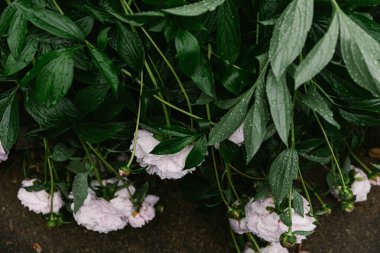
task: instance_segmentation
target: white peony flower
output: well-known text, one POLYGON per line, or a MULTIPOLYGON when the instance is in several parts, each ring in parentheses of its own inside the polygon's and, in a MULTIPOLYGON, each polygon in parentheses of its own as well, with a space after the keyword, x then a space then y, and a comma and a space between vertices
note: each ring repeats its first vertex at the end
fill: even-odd
MULTIPOLYGON (((258 236, 269 242, 273 242, 278 243, 280 239, 281 234, 288 231, 288 227, 282 222, 278 214, 274 212, 267 210, 268 207, 275 207, 275 203, 273 198, 270 197, 265 199, 256 201, 251 200, 247 204, 245 209, 247 221, 247 226, 249 230, 258 236)), ((295 213, 294 209, 292 209, 292 231, 313 231, 316 226, 312 223, 315 222, 315 218, 308 216, 307 214, 310 210, 307 200, 303 197, 304 205, 304 211, 305 215, 303 217, 295 213)), ((302 243, 300 242, 307 237, 300 235, 296 235, 297 243, 302 243)))
MULTIPOLYGON (((37 179, 33 179, 29 180, 23 180, 22 183, 22 188, 19 189, 17 197, 21 201, 22 205, 29 208, 32 212, 46 214, 50 213, 51 201, 50 194, 44 190, 39 191, 35 191, 29 192, 25 189, 23 187, 28 187, 33 185, 33 183, 37 179)), ((56 214, 63 205, 61 193, 58 191, 54 192, 53 203, 53 212, 56 214)))
POLYGON ((154 195, 147 195, 145 199, 141 205, 140 209, 138 210, 133 209, 129 214, 128 217, 128 221, 131 226, 137 228, 137 227, 141 227, 146 224, 150 221, 155 217, 155 210, 154 205, 159 201, 159 197, 154 195))
POLYGON ((1 140, 0 142, 0 164, 2 161, 6 161, 8 158, 8 156, 2 145, 1 140))
MULTIPOLYGON (((260 249, 260 253, 289 253, 288 249, 282 247, 280 243, 271 243, 265 247, 260 249)), ((256 253, 256 251, 252 249, 252 248, 247 245, 244 251, 244 253, 256 253)))
POLYGON ((124 228, 127 224, 127 218, 119 214, 121 213, 113 207, 107 200, 96 197, 94 192, 90 188, 88 195, 84 203, 77 212, 73 214, 75 219, 77 223, 85 227, 90 230, 96 231, 102 233, 106 233, 124 228))
POLYGON ((287 226, 281 222, 279 215, 277 213, 267 210, 267 207, 275 207, 275 203, 273 199, 269 197, 265 199, 256 201, 252 199, 248 202, 245 208, 245 212, 247 221, 247 228, 252 232, 258 236, 269 242, 279 242, 280 235, 287 231, 287 226))
MULTIPOLYGON (((192 148, 192 146, 190 145, 177 153, 168 155, 154 155, 150 153, 160 142, 153 137, 153 134, 145 130, 139 130, 138 135, 136 141, 136 150, 135 155, 138 161, 142 167, 147 167, 146 170, 149 174, 156 174, 162 179, 176 179, 180 178, 189 173, 193 172, 196 169, 194 168, 184 170, 186 159, 192 148)), ((133 150, 133 142, 130 149, 133 150)))
MULTIPOLYGON (((292 207, 292 230, 293 232, 298 231, 313 231, 316 227, 317 226, 313 223, 317 220, 315 218, 308 215, 310 211, 310 207, 308 201, 303 197, 302 196, 303 201, 304 215, 304 217, 300 216, 299 214, 295 213, 294 209, 292 207)), ((302 240, 306 239, 306 236, 297 234, 296 237, 298 245, 302 240)))
POLYGON ((351 169, 354 169, 356 173, 354 177, 355 181, 352 183, 351 188, 352 191, 355 196, 356 197, 355 202, 359 202, 366 201, 367 199, 367 195, 370 191, 371 187, 371 185, 365 172, 362 170, 351 165, 351 169))
POLYGON ((236 131, 227 139, 234 143, 240 146, 244 143, 244 134, 243 130, 244 127, 244 123, 240 125, 238 129, 234 130, 236 131))

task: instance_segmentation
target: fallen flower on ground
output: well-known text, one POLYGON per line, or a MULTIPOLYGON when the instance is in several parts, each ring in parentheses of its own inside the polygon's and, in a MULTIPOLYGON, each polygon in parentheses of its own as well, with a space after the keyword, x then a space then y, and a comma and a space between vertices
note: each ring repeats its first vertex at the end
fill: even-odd
MULTIPOLYGON (((37 179, 32 179, 28 180, 22 180, 22 187, 19 189, 17 197, 21 202, 23 206, 28 207, 32 211, 36 213, 47 214, 50 212, 51 202, 50 194, 44 190, 36 191, 28 191, 24 188, 32 186, 37 179)), ((60 191, 55 191, 53 199, 53 212, 56 214, 63 205, 62 197, 60 191)))

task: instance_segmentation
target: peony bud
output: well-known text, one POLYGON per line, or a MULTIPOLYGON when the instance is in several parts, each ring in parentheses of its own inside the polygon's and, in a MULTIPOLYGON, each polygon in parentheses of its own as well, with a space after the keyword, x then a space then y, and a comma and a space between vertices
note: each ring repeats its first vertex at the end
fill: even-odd
POLYGON ((346 188, 345 190, 341 190, 339 193, 339 198, 342 202, 346 202, 354 200, 354 195, 351 189, 346 188))
POLYGON ((330 215, 332 212, 332 210, 330 206, 326 204, 323 204, 320 211, 321 213, 321 215, 330 215))
POLYGON ((119 168, 119 175, 121 176, 125 176, 125 177, 130 175, 131 171, 131 170, 130 168, 126 166, 123 166, 119 168))
POLYGON ((347 212, 352 212, 354 209, 354 201, 344 201, 342 202, 341 203, 341 209, 347 212))
POLYGON ((290 231, 291 232, 286 232, 282 234, 280 238, 280 242, 283 247, 290 248, 296 244, 296 240, 297 240, 295 235, 290 231))
POLYGON ((243 213, 242 210, 241 210, 237 208, 233 208, 229 207, 227 212, 227 216, 230 218, 238 220, 242 217, 243 213))

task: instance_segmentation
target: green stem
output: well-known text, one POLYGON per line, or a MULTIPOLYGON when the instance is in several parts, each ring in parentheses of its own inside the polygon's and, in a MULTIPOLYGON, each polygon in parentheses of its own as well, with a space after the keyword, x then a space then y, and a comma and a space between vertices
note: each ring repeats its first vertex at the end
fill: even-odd
MULTIPOLYGON (((159 87, 155 78, 148 63, 145 61, 144 60, 144 64, 149 76, 150 76, 151 79, 153 84, 156 89, 159 90, 159 87)), ((161 104, 163 108, 164 116, 165 114, 166 123, 169 127, 171 125, 169 116, 167 108, 165 104, 161 102, 161 104)), ((158 92, 158 96, 163 99, 163 95, 160 90, 158 92)))
POLYGON ((305 183, 306 183, 303 178, 300 168, 298 168, 298 171, 299 177, 301 181, 306 197, 308 202, 309 202, 310 210, 310 214, 313 216, 314 213, 312 204, 310 196, 305 183))
POLYGON ((55 1, 57 0, 52 0, 53 4, 54 4, 58 11, 61 15, 64 15, 64 13, 57 2, 55 1))
POLYGON ((293 106, 291 118, 292 119, 291 124, 291 144, 292 148, 295 148, 295 138, 294 121, 294 116, 295 106, 297 94, 297 90, 295 90, 293 96, 293 106))
POLYGON ((233 241, 233 243, 237 253, 241 253, 241 252, 236 239, 235 234, 233 231, 231 226, 229 226, 230 233, 233 241))
MULTIPOLYGON (((192 106, 190 100, 182 82, 174 69, 172 65, 156 43, 146 30, 145 28, 141 27, 140 27, 142 31, 148 39, 152 44, 153 46, 157 51, 168 67, 170 71, 171 71, 183 94, 187 104, 189 112, 192 113, 192 106)), ((121 0, 123 6, 125 6, 128 10, 129 11, 125 13, 127 14, 133 14, 132 10, 128 5, 125 0, 121 0)), ((193 128, 193 119, 194 118, 190 117, 191 128, 193 128)))
POLYGON ((246 234, 248 238, 253 244, 255 247, 257 252, 260 253, 261 251, 259 246, 256 240, 251 233, 246 233, 246 234))
POLYGON ((314 195, 320 203, 322 206, 326 204, 325 203, 321 197, 320 197, 318 193, 314 191, 312 187, 305 181, 306 182, 304 182, 308 189, 312 191, 314 195))
POLYGON ((361 161, 351 150, 350 153, 352 157, 353 157, 356 162, 370 174, 373 172, 370 168, 361 161))
POLYGON ((256 23, 256 44, 259 44, 259 39, 260 27, 259 20, 260 22, 260 17, 259 12, 257 12, 256 23))
POLYGON ((103 186, 102 177, 101 179, 100 173, 97 167, 94 163, 86 145, 85 144, 81 139, 79 139, 82 146, 85 152, 87 158, 91 166, 94 173, 96 179, 99 185, 99 186, 103 186))
POLYGON ((45 156, 47 156, 47 161, 49 170, 50 182, 50 214, 51 216, 53 212, 54 194, 54 178, 53 171, 51 165, 50 159, 49 157, 50 153, 47 139, 45 138, 43 139, 45 151, 45 156))
POLYGON ((230 169, 227 162, 226 164, 225 162, 225 167, 228 181, 233 192, 236 198, 241 205, 241 201, 239 196, 234 185, 231 177, 231 173, 230 169))
POLYGON ((218 172, 214 149, 215 148, 211 147, 212 160, 213 160, 214 171, 218 188, 219 192, 220 195, 224 203, 227 207, 229 206, 227 201, 224 195, 221 185, 218 172))
POLYGON ((139 99, 138 112, 137 116, 135 134, 134 132, 133 148, 131 156, 127 166, 129 169, 131 165, 135 155, 136 149, 137 135, 138 135, 140 119, 141 109, 142 100, 143 86, 144 82, 143 81, 143 72, 141 72, 140 85, 140 92, 139 99))
POLYGON ((289 228, 288 227, 288 232, 292 232, 292 196, 293 198, 292 193, 292 187, 289 192, 288 202, 288 206, 289 218, 291 222, 289 228))
POLYGON ((316 113, 313 110, 313 113, 323 134, 326 141, 330 150, 330 152, 337 167, 342 183, 343 190, 346 191, 346 187, 342 171, 341 170, 339 163, 335 155, 334 151, 326 133, 321 122, 320 121, 316 113))
POLYGON ((250 179, 257 180, 262 180, 265 178, 253 177, 248 175, 244 173, 235 167, 231 164, 229 163, 228 165, 236 172, 238 173, 236 174, 240 174, 240 175, 250 179))

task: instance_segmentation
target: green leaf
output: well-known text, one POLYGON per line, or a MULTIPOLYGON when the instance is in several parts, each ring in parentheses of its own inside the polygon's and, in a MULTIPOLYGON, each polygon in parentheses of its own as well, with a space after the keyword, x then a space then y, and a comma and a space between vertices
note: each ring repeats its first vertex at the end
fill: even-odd
POLYGON ((82 89, 76 94, 74 102, 77 107, 81 113, 86 114, 87 114, 93 111, 104 101, 109 90, 109 87, 104 85, 91 85, 93 86, 86 87, 82 89))
POLYGON ((198 16, 204 13, 209 11, 213 11, 219 6, 224 3, 225 0, 204 0, 202 1, 186 5, 162 10, 164 12, 179 16, 198 16))
POLYGON ((74 206, 74 213, 76 213, 83 204, 88 194, 88 174, 86 173, 80 173, 75 176, 75 177, 73 181, 73 185, 72 189, 73 193, 74 201, 73 200, 74 206))
POLYGON ((293 205, 295 212, 301 216, 302 217, 304 217, 304 210, 303 199, 301 195, 295 190, 292 191, 293 197, 293 205))
POLYGON ((266 92, 270 107, 270 110, 272 118, 278 133, 282 141, 287 145, 288 143, 288 137, 290 128, 291 120, 291 114, 292 106, 291 97, 286 83, 285 74, 278 79, 277 80, 273 73, 272 70, 267 77, 266 92))
POLYGON ((214 82, 211 66, 209 61, 206 56, 205 57, 202 53, 201 58, 201 60, 195 69, 191 76, 191 78, 198 88, 202 91, 207 95, 211 97, 216 97, 214 82))
POLYGON ((218 10, 217 30, 216 41, 216 50, 219 56, 227 60, 232 64, 236 61, 240 51, 241 42, 240 25, 239 15, 237 9, 235 5, 234 0, 225 0, 218 10))
POLYGON ((183 137, 172 139, 167 140, 160 143, 151 151, 151 154, 160 155, 174 154, 180 151, 195 141, 199 138, 199 135, 195 135, 193 136, 183 137))
POLYGON ((0 127, 0 139, 3 146, 5 150, 9 151, 10 149, 17 140, 19 132, 19 115, 18 102, 16 90, 14 90, 6 99, 6 105, 5 109, 2 114, 1 118, 0 127))
POLYGON ((343 0, 342 2, 350 6, 372 6, 379 5, 380 3, 380 1, 378 0, 343 0))
POLYGON ((284 198, 289 192, 292 187, 293 181, 297 176, 298 168, 298 154, 294 148, 290 148, 285 150, 276 157, 272 164, 270 168, 269 175, 269 183, 272 191, 276 199, 276 201, 281 202, 284 198))
POLYGON ((209 140, 208 145, 213 145, 218 143, 230 137, 236 129, 240 126, 246 115, 248 108, 249 103, 253 94, 254 88, 251 88, 239 97, 239 102, 230 109, 210 131, 209 140))
POLYGON ((25 46, 21 52, 18 57, 14 56, 11 52, 8 57, 5 64, 4 69, 4 76, 9 76, 14 74, 23 69, 31 63, 36 53, 38 45, 38 41, 33 39, 27 39, 25 46))
POLYGON ((68 55, 72 55, 76 49, 77 48, 66 48, 64 49, 60 49, 51 51, 45 54, 38 58, 36 63, 34 67, 23 77, 19 85, 23 87, 27 86, 32 79, 36 77, 45 66, 53 60, 61 56, 68 55))
POLYGON ((30 96, 30 94, 26 94, 28 95, 25 102, 25 107, 28 113, 32 116, 35 121, 43 127, 52 128, 63 127, 67 127, 72 125, 72 124, 80 122, 81 120, 79 113, 74 105, 71 101, 64 98, 56 105, 52 107, 49 107, 42 105, 37 104, 30 96))
POLYGON ((277 21, 274 30, 270 43, 269 56, 274 75, 278 78, 284 73, 288 66, 292 64, 292 63, 301 51, 306 41, 307 35, 312 23, 313 13, 313 0, 293 0, 288 6, 277 21))
POLYGON ((88 16, 84 17, 75 21, 75 22, 78 26, 82 32, 84 36, 86 36, 90 34, 93 29, 94 25, 94 19, 92 17, 88 16))
POLYGON ((3 11, 0 17, 0 36, 2 36, 7 32, 12 19, 17 9, 11 6, 7 6, 3 11))
POLYGON ((338 12, 340 28, 340 45, 342 56, 348 71, 353 80, 361 86, 369 91, 376 96, 380 96, 380 73, 379 69, 380 49, 380 44, 360 27, 342 12, 338 12))
POLYGON ((32 7, 27 6, 24 2, 17 1, 12 3, 17 9, 21 11, 24 16, 32 23, 37 27, 59 37, 81 42, 85 42, 84 36, 81 31, 78 27, 71 19, 66 16, 60 15, 59 13, 42 8, 36 6, 32 7))
POLYGON ((202 136, 197 142, 192 149, 188 155, 186 159, 185 168, 186 169, 194 168, 198 166, 204 161, 207 151, 207 141, 206 136, 202 136))
POLYGON ((74 62, 71 54, 64 54, 59 57, 49 62, 40 72, 37 77, 35 90, 36 94, 36 101, 42 104, 51 104, 55 105, 65 96, 71 85, 73 80, 74 70, 74 62))
POLYGON ((99 143, 108 139, 110 139, 119 133, 127 128, 127 124, 124 122, 113 122, 101 123, 89 122, 85 122, 76 125, 73 127, 74 131, 79 137, 81 139, 85 141, 87 141, 91 143, 99 143))
POLYGON ((117 26, 118 36, 117 44, 118 52, 125 63, 136 72, 140 72, 144 66, 145 57, 145 53, 144 46, 138 34, 132 31, 119 22, 117 22, 117 26))
POLYGON ((380 24, 373 20, 372 17, 369 17, 364 14, 354 13, 350 14, 349 13, 349 17, 364 30, 369 34, 377 41, 380 43, 380 24))
POLYGON ((14 14, 9 27, 7 40, 9 48, 12 54, 17 58, 21 52, 22 49, 26 38, 27 30, 27 18, 26 20, 18 9, 15 14, 14 14))
POLYGON ((176 34, 175 39, 175 47, 178 55, 179 65, 183 73, 189 76, 193 74, 195 69, 199 64, 201 60, 201 55, 200 46, 198 41, 189 31, 179 29, 176 34))
POLYGON ((69 160, 74 154, 76 150, 75 148, 67 146, 67 145, 63 143, 59 143, 54 147, 53 152, 50 156, 51 159, 58 162, 63 162, 69 160))
POLYGON ((330 61, 333 57, 338 38, 339 30, 339 22, 336 13, 334 13, 334 16, 331 22, 330 26, 328 30, 321 40, 317 43, 307 56, 301 63, 297 68, 295 74, 295 88, 296 90, 299 86, 308 81, 321 71, 330 61))
POLYGON ((326 121, 335 126, 339 129, 340 127, 339 123, 336 122, 333 117, 333 113, 330 109, 327 103, 324 99, 317 91, 314 85, 312 88, 308 90, 308 92, 305 97, 302 97, 301 102, 304 104, 313 111, 321 115, 326 121))
POLYGON ((266 100, 265 89, 264 74, 257 82, 257 89, 255 95, 255 99, 254 103, 248 112, 247 116, 244 123, 244 143, 246 151, 246 163, 249 163, 260 147, 264 139, 266 131, 266 126, 268 122, 268 112, 266 100))
POLYGON ((110 27, 106 27, 108 28, 104 28, 98 35, 97 40, 97 45, 100 50, 104 51, 107 46, 108 42, 108 33, 110 29, 110 27))
POLYGON ((85 164, 81 161, 75 160, 73 160, 69 162, 69 163, 66 167, 68 170, 75 174, 84 173, 87 171, 85 164))
POLYGON ((106 80, 107 82, 110 86, 114 93, 117 93, 119 84, 118 75, 116 71, 112 61, 105 53, 101 51, 96 48, 89 46, 89 52, 94 64, 99 70, 106 80))
POLYGON ((380 119, 378 115, 372 116, 374 115, 369 115, 358 112, 351 112, 340 109, 339 108, 339 112, 342 117, 348 122, 354 125, 363 127, 368 126, 379 126, 380 124, 380 119))
POLYGON ((180 137, 184 137, 196 135, 197 133, 187 128, 182 127, 174 125, 170 125, 170 126, 165 125, 157 128, 157 130, 161 133, 169 136, 180 137))

